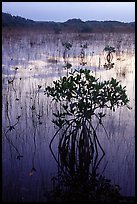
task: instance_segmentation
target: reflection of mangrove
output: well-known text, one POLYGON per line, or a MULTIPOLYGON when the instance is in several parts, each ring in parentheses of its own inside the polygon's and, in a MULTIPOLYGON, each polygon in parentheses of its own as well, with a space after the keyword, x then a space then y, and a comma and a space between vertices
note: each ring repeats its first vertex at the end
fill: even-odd
MULTIPOLYGON (((13 132, 11 131, 15 130, 15 128, 18 124, 20 120, 21 116, 22 115, 18 115, 16 118, 17 122, 16 122, 13 124, 11 124, 11 122, 9 114, 9 104, 8 99, 7 97, 6 104, 6 114, 9 124, 7 127, 7 131, 5 132, 5 136, 7 140, 10 145, 11 146, 16 150, 17 154, 18 154, 16 158, 20 160, 20 158, 24 157, 20 154, 20 153, 18 149, 15 145, 11 139, 8 135, 8 132, 13 132)), ((9 89, 8 90, 9 92, 9 89)))
POLYGON ((128 72, 127 68, 125 67, 116 73, 118 77, 120 77, 125 78, 128 72))
POLYGON ((32 157, 32 165, 31 169, 29 173, 29 176, 31 176, 35 173, 33 172, 36 172, 35 163, 36 149, 36 128, 34 124, 34 139, 33 137, 34 141, 34 149, 32 157))
POLYGON ((114 67, 114 63, 112 63, 113 58, 113 54, 111 54, 116 52, 114 51, 116 51, 114 47, 108 46, 107 45, 104 49, 104 51, 108 52, 107 53, 107 56, 106 57, 107 63, 104 64, 104 68, 109 69, 113 68, 114 67))
POLYGON ((19 123, 20 116, 19 116, 15 119, 17 119, 17 122, 15 124, 11 125, 11 123, 8 127, 7 125, 8 130, 5 132, 5 136, 9 144, 16 150, 17 154, 18 154, 16 158, 20 160, 23 156, 21 155, 18 149, 15 145, 11 139, 7 134, 9 133, 7 132, 10 132, 14 130, 15 130, 15 126, 19 123))
POLYGON ((17 153, 16 159, 17 158, 19 160, 24 156, 20 154, 19 150, 15 145, 8 135, 7 134, 6 132, 5 135, 5 136, 9 144, 9 145, 13 147, 17 153))
POLYGON ((97 134, 98 127, 101 126, 105 131, 107 133, 102 121, 102 119, 105 115, 102 109, 107 108, 114 111, 116 107, 127 105, 128 101, 129 101, 127 97, 125 87, 123 87, 113 78, 109 81, 100 82, 91 75, 90 70, 84 69, 86 70, 81 69, 69 73, 70 75, 66 77, 65 76, 59 80, 53 82, 55 86, 51 87, 46 87, 45 94, 52 97, 54 101, 61 102, 61 109, 52 114, 57 118, 52 121, 58 128, 50 143, 50 150, 59 167, 59 171, 60 181, 57 186, 57 189, 60 190, 60 196, 66 196, 66 193, 62 184, 70 188, 67 194, 70 198, 70 193, 73 188, 74 192, 71 200, 77 201, 78 198, 88 200, 96 200, 99 194, 104 196, 104 200, 111 199, 113 193, 116 199, 119 195, 119 188, 111 185, 109 181, 97 173, 98 167, 105 154, 104 150, 99 140, 99 136, 97 134), (59 137, 58 152, 58 158, 56 157, 52 148, 52 144, 57 136, 59 137), (111 194, 107 198, 105 198, 106 194, 111 194), (63 191, 65 194, 61 195, 63 191))
POLYGON ((100 174, 96 171, 93 172, 95 173, 89 173, 86 180, 81 179, 80 174, 75 172, 74 176, 69 176, 65 173, 61 171, 59 171, 57 176, 56 176, 52 178, 53 186, 53 190, 49 193, 48 197, 48 201, 52 202, 69 201, 85 201, 106 202, 110 202, 119 201, 121 198, 119 185, 112 185, 110 180, 105 178, 102 174, 100 174))
MULTIPOLYGON (((33 100, 32 105, 33 106, 30 106, 31 111, 32 109, 32 116, 33 124, 34 122, 37 127, 37 121, 39 124, 40 126, 42 124, 41 119, 43 115, 40 110, 38 111, 37 112, 36 107, 39 107, 40 106, 39 95, 40 89, 43 87, 40 85, 38 85, 38 89, 35 94, 33 99, 32 96, 31 99, 33 100), (36 99, 37 101, 38 106, 36 104, 36 99), (35 119, 36 117, 36 121, 35 119), (38 121, 37 120, 38 118, 38 121)), ((35 129, 35 126, 34 127, 35 129)))
MULTIPOLYGON (((33 176, 34 172, 36 172, 35 164, 36 148, 37 148, 36 141, 36 134, 38 130, 37 129, 38 124, 37 123, 37 119, 39 120, 41 116, 38 114, 37 115, 36 109, 34 104, 33 104, 31 108, 32 112, 32 124, 34 132, 33 135, 34 146, 34 150, 32 156, 32 166, 29 172, 29 176, 33 176)), ((35 101, 38 93, 38 104, 39 102, 39 91, 41 87, 42 86, 38 85, 38 92, 36 92, 36 94, 34 98, 34 102, 36 102, 35 101)), ((40 125, 40 120, 39 123, 40 125)))

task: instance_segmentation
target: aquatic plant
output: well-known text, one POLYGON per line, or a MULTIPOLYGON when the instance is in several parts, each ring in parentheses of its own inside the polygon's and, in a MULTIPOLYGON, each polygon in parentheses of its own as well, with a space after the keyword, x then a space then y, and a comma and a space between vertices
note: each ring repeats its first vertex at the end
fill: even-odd
POLYGON ((105 154, 105 152, 100 142, 97 133, 98 126, 102 126, 108 136, 102 120, 105 116, 104 109, 107 108, 114 111, 117 107, 124 106, 130 107, 128 105, 129 100, 126 94, 126 87, 122 87, 119 81, 113 78, 107 81, 100 81, 94 77, 88 69, 81 69, 79 70, 75 70, 70 73, 68 77, 65 76, 56 81, 53 81, 53 87, 47 86, 44 93, 49 97, 50 95, 54 101, 61 103, 61 108, 57 112, 53 114, 55 118, 52 122, 59 128, 51 140, 50 144, 50 148, 53 155, 60 168, 59 175, 56 179, 60 181, 56 186, 51 197, 55 201, 60 199, 63 201, 69 200, 74 201, 86 200, 84 201, 113 201, 118 199, 120 195, 118 186, 113 186, 108 179, 97 173, 98 167, 105 154), (52 144, 57 134, 59 137, 58 151, 59 155, 58 160, 52 149, 52 144))
POLYGON ((56 81, 53 81, 53 87, 47 86, 45 90, 45 94, 49 97, 50 95, 54 101, 61 103, 61 108, 57 112, 53 114, 55 118, 52 122, 59 128, 53 137, 50 143, 50 147, 53 155, 56 161, 58 162, 51 147, 53 141, 62 129, 63 131, 60 137, 58 148, 59 148, 60 162, 60 167, 71 176, 78 172, 81 179, 85 180, 89 173, 91 161, 92 161, 92 173, 96 170, 101 160, 105 153, 97 135, 97 130, 99 126, 102 126, 106 133, 107 134, 106 130, 102 122, 103 117, 105 117, 104 108, 107 108, 114 111, 118 107, 126 105, 128 108, 128 98, 126 94, 126 87, 122 87, 119 81, 113 78, 107 81, 100 81, 94 77, 88 69, 82 69, 76 70, 70 73, 68 77, 65 76, 56 81), (97 162, 98 154, 99 152, 103 152, 101 158, 97 162), (96 123, 93 123, 93 119, 95 121, 96 118, 96 123))
POLYGON ((107 57, 106 55, 107 63, 105 63, 104 67, 108 69, 110 69, 114 67, 114 63, 112 63, 113 58, 113 54, 111 54, 116 52, 115 48, 110 46, 106 46, 104 49, 105 52, 107 52, 107 57))
POLYGON ((68 51, 72 48, 72 44, 69 42, 64 42, 66 43, 62 43, 62 45, 64 48, 63 56, 64 62, 65 63, 64 68, 67 69, 67 76, 68 74, 68 68, 69 70, 72 66, 71 63, 68 62, 68 58, 69 56, 68 51))
POLYGON ((82 45, 81 43, 81 47, 80 58, 81 60, 80 65, 84 66, 88 63, 85 61, 85 49, 87 49, 88 45, 87 46, 87 41, 86 43, 82 45))

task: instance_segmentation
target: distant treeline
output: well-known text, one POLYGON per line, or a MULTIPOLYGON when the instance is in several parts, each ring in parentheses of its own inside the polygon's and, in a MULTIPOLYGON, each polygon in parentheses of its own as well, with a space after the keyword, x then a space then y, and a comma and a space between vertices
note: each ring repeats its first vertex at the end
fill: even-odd
POLYGON ((8 27, 12 28, 21 27, 29 27, 46 29, 48 31, 56 33, 67 32, 89 33, 104 32, 135 32, 135 22, 125 23, 117 21, 85 21, 85 22, 80 19, 71 19, 67 21, 62 23, 60 22, 49 21, 45 21, 39 22, 41 21, 35 21, 20 17, 21 16, 13 16, 10 14, 6 13, 2 13, 2 27, 8 27))

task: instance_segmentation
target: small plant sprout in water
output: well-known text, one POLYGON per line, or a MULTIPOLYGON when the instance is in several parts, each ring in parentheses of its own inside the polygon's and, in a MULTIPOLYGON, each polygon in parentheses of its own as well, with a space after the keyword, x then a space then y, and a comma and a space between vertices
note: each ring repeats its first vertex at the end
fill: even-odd
POLYGON ((69 49, 73 46, 72 45, 70 42, 66 42, 61 44, 64 46, 65 50, 71 50, 69 49))
POLYGON ((110 46, 106 46, 104 49, 105 52, 107 52, 107 56, 106 57, 107 63, 104 64, 104 68, 109 69, 113 68, 114 67, 114 63, 112 63, 113 58, 113 54, 111 54, 116 52, 115 48, 110 46))
POLYGON ((62 44, 64 48, 63 56, 64 62, 65 63, 64 68, 67 69, 67 76, 68 74, 68 68, 69 70, 72 66, 71 63, 68 62, 69 55, 68 52, 72 47, 72 44, 69 42, 64 42, 66 43, 62 43, 62 44))
POLYGON ((87 45, 87 41, 83 46, 82 43, 80 47, 81 47, 80 59, 81 59, 80 65, 84 66, 88 63, 86 62, 85 61, 85 48, 86 50, 88 46, 87 45))

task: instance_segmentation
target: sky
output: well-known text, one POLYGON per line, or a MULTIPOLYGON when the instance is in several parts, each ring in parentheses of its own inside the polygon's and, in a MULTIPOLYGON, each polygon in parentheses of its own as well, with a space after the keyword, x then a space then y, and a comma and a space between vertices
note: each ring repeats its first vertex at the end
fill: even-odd
POLYGON ((75 18, 79 18, 84 21, 91 20, 103 21, 108 20, 118 21, 125 22, 131 22, 135 21, 135 2, 2 2, 2 12, 9 13, 16 16, 20 16, 29 19, 37 21, 47 21, 64 22, 68 20, 69 19, 75 18))

